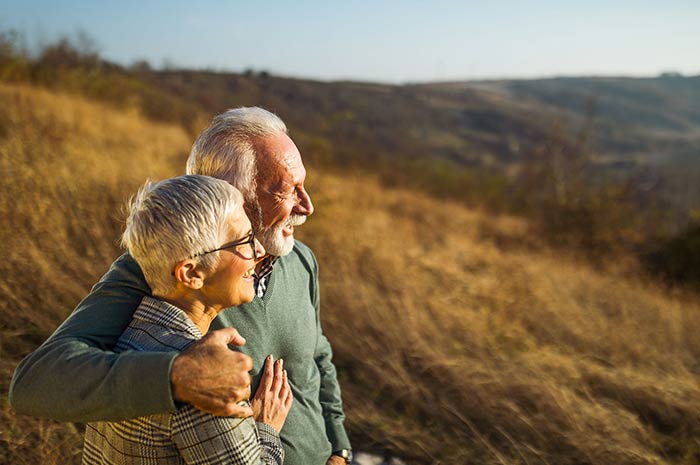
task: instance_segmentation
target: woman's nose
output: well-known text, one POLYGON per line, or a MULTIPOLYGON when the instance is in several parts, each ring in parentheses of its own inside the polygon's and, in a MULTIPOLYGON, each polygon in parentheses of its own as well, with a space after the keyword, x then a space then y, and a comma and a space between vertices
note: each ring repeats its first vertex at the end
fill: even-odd
POLYGON ((266 253, 266 251, 263 246, 258 240, 256 237, 254 240, 254 246, 255 258, 258 259, 263 258, 266 253))

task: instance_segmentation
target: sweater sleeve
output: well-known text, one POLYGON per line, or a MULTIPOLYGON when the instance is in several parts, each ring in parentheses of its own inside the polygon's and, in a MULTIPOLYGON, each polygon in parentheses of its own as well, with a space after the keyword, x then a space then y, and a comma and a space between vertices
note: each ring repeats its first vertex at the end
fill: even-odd
POLYGON ((117 354, 110 351, 131 319, 133 313, 144 296, 151 293, 136 262, 126 254, 117 260, 63 324, 37 349, 26 357, 15 370, 10 388, 9 398, 11 405, 18 413, 64 421, 84 422, 95 421, 117 421, 175 409, 170 388, 170 368, 177 353, 126 352, 117 354))
POLYGON ((316 311, 317 335, 316 348, 314 358, 320 374, 321 382, 319 397, 323 412, 327 436, 333 451, 352 448, 343 423, 345 418, 342 405, 341 391, 335 367, 332 361, 332 351, 330 343, 323 333, 320 318, 320 292, 318 278, 318 264, 312 253, 313 262, 313 281, 311 289, 313 303, 316 311))

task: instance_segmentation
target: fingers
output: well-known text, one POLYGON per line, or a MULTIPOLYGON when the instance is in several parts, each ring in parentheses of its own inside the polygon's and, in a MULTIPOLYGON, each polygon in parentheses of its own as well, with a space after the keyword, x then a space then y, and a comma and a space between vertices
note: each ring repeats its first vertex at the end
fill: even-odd
POLYGON ((288 382, 287 371, 283 369, 281 379, 281 386, 279 394, 279 397, 284 400, 290 390, 290 388, 288 382))
POLYGON ((235 328, 229 327, 231 328, 226 328, 209 332, 206 336, 210 341, 211 343, 218 344, 226 344, 224 345, 232 344, 238 346, 244 345, 246 341, 244 337, 239 334, 235 328))
POLYGON ((293 394, 288 382, 288 377, 287 372, 285 369, 283 372, 283 386, 282 390, 281 395, 283 402, 284 407, 288 410, 291 406, 293 399, 293 394))
POLYGON ((228 403, 223 412, 220 416, 228 416, 241 418, 245 418, 253 416, 253 410, 248 406, 239 405, 236 403, 228 403))
POLYGON ((220 372, 220 376, 225 376, 230 377, 232 383, 236 385, 248 385, 251 381, 251 377, 248 372, 253 369, 253 361, 251 357, 245 354, 225 348, 226 352, 221 353, 218 359, 211 358, 211 360, 203 361, 203 363, 211 362, 220 372))
POLYGON ((249 384, 242 387, 233 389, 230 396, 228 401, 236 403, 236 402, 245 401, 249 400, 250 396, 251 389, 249 384))
POLYGON ((265 360, 263 371, 260 381, 258 389, 256 392, 256 397, 263 393, 263 392, 270 391, 273 381, 273 363, 274 359, 272 355, 268 355, 268 356, 265 360))
MULTIPOLYGON (((239 397, 247 397, 247 395, 223 395, 214 398, 207 395, 197 395, 192 397, 190 404, 199 410, 218 416, 230 416, 244 418, 254 415, 252 409, 247 403, 239 403, 239 397)), ((247 388, 244 392, 250 392, 247 388)))
POLYGON ((173 399, 189 403, 202 410, 219 415, 226 414, 228 404, 249 399, 251 378, 249 371, 253 368, 253 361, 251 357, 242 353, 231 350, 226 344, 232 338, 236 338, 238 334, 235 330, 223 330, 213 332, 209 339, 203 339, 190 346, 187 350, 176 357, 171 368, 171 382, 173 399))
MULTIPOLYGON (((253 368, 253 359, 248 355, 236 352, 232 352, 233 355, 237 356, 239 363, 243 366, 240 368, 246 372, 246 373, 250 372, 253 368)), ((251 378, 248 373, 247 380, 247 384, 250 384, 251 378)))
POLYGON ((274 378, 271 389, 272 392, 275 397, 278 397, 283 383, 283 360, 279 359, 274 365, 274 378))

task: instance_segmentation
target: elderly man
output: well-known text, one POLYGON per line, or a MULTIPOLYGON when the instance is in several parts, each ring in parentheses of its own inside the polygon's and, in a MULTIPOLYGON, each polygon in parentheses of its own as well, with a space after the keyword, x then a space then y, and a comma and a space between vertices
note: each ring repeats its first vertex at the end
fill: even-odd
POLYGON ((247 213, 268 256, 257 265, 255 275, 256 297, 251 302, 220 313, 210 326, 214 330, 183 353, 127 352, 116 354, 111 350, 143 297, 151 293, 139 268, 130 255, 121 256, 56 332, 16 368, 9 399, 16 412, 47 418, 83 422, 127 419, 176 409, 176 403, 189 403, 204 411, 220 415, 248 416, 253 412, 236 404, 249 396, 251 379, 247 372, 252 367, 252 389, 256 389, 267 354, 283 359, 295 400, 281 433, 286 465, 340 465, 349 461, 350 444, 343 425, 344 414, 330 346, 321 329, 317 263, 311 249, 294 239, 294 229, 313 213, 313 205, 304 185, 306 173, 298 149, 287 134, 286 126, 278 117, 260 108, 238 108, 218 115, 196 141, 187 163, 187 173, 208 175, 229 181, 243 193, 247 213), (238 353, 227 349, 227 344, 243 345, 238 353))

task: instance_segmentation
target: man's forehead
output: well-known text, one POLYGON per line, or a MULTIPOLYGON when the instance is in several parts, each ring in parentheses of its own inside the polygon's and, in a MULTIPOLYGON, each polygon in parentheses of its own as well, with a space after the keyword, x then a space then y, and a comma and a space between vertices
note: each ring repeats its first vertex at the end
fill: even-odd
POLYGON ((284 171, 291 171, 303 168, 302 160, 299 152, 293 144, 277 147, 277 151, 272 151, 268 153, 268 160, 271 165, 277 165, 283 168, 284 171))
POLYGON ((299 151, 296 146, 286 133, 278 133, 257 140, 256 147, 256 153, 259 162, 263 162, 268 161, 274 163, 280 163, 289 166, 293 165, 300 157, 299 151))
POLYGON ((294 185, 303 181, 305 174, 305 169, 301 160, 298 154, 297 155, 291 154, 292 155, 285 156, 279 160, 279 168, 276 172, 274 177, 282 184, 289 184, 294 185))
POLYGON ((305 175, 305 169, 299 151, 291 140, 285 134, 284 137, 277 138, 273 137, 258 147, 258 184, 269 186, 266 188, 278 190, 289 184, 294 185, 302 182, 305 175))

